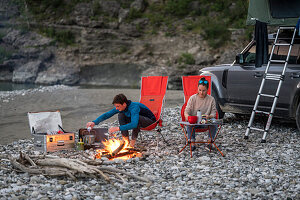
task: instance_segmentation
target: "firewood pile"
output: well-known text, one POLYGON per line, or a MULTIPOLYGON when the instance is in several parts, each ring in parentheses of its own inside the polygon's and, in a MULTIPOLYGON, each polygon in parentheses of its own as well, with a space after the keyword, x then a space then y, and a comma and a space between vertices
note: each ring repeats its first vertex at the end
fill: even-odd
POLYGON ((1 157, 0 159, 5 159, 10 161, 12 169, 18 172, 22 172, 27 173, 33 175, 43 175, 51 177, 68 177, 75 181, 81 178, 100 178, 104 180, 109 183, 119 182, 123 183, 127 182, 125 178, 130 178, 146 183, 151 184, 151 181, 147 178, 131 174, 123 170, 116 168, 103 165, 102 160, 95 159, 97 160, 92 159, 84 152, 77 152, 67 157, 63 157, 54 155, 29 155, 21 151, 18 158, 8 155, 5 157, 1 157))

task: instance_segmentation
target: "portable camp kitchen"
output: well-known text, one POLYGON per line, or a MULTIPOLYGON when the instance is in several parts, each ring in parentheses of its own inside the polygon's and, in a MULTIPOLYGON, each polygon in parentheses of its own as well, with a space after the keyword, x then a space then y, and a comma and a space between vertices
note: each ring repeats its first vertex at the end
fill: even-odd
POLYGON ((56 111, 52 112, 28 112, 28 116, 31 135, 34 137, 34 145, 35 149, 41 151, 46 152, 50 152, 62 150, 69 150, 74 148, 75 142, 75 134, 73 133, 65 132, 62 127, 62 122, 60 112, 56 111), (63 133, 57 134, 58 131, 63 131, 63 133))
POLYGON ((108 140, 107 133, 108 135, 108 128, 94 128, 89 131, 85 128, 81 128, 83 129, 79 129, 79 140, 82 139, 80 140, 84 141, 85 137, 93 136, 94 138, 94 140, 92 144, 89 144, 89 142, 85 142, 84 145, 84 149, 88 149, 91 148, 95 149, 104 148, 104 146, 102 142, 108 140))

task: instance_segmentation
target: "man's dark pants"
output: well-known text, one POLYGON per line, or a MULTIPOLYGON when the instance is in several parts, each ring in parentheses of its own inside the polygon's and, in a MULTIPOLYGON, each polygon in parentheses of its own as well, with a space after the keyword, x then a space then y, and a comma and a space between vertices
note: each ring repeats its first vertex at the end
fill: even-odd
MULTIPOLYGON (((144 128, 154 123, 155 121, 147 117, 139 115, 139 120, 137 128, 132 129, 132 135, 131 139, 134 140, 136 140, 138 136, 139 131, 140 133, 140 128, 144 128)), ((131 122, 131 118, 126 116, 124 113, 119 113, 118 116, 119 123, 120 125, 124 125, 129 123, 131 122)), ((122 136, 127 138, 129 137, 129 133, 128 130, 126 131, 121 131, 122 135, 122 136)))

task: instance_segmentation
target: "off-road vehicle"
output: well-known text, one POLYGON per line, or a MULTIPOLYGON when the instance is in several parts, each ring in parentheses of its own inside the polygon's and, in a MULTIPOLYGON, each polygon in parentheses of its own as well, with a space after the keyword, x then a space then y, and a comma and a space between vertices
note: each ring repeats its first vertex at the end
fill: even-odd
MULTIPOLYGON (((217 108, 221 118, 226 112, 245 114, 250 114, 253 108, 267 64, 264 64, 260 67, 255 67, 256 47, 256 43, 253 39, 237 57, 233 64, 224 64, 217 66, 204 68, 200 70, 200 75, 210 75, 212 78, 212 94, 218 102, 217 108)), ((300 128, 300 106, 299 102, 300 92, 300 38, 298 35, 295 39, 290 55, 283 83, 280 92, 279 97, 275 111, 274 116, 296 121, 298 128, 300 128)), ((289 46, 276 46, 274 50, 273 59, 282 60, 286 59, 288 52, 289 46)), ((273 98, 261 97, 258 109, 261 110, 270 111, 273 102, 273 98)), ((264 85, 263 93, 270 94, 275 94, 278 86, 278 81, 270 81, 264 85)), ((281 74, 283 66, 283 64, 275 64, 271 63, 269 70, 269 73, 276 74, 281 74)), ((277 42, 287 44, 291 42, 290 33, 283 33, 277 42)), ((270 54, 275 37, 276 34, 269 34, 269 54, 270 54)))

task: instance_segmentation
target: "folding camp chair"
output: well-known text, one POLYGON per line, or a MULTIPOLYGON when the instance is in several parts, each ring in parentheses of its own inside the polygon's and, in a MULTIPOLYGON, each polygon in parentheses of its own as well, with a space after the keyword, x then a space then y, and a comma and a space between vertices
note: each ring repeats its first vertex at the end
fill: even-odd
MULTIPOLYGON (((181 115, 182 121, 186 121, 184 114, 185 109, 187 105, 187 103, 190 97, 198 92, 198 84, 199 80, 203 77, 209 82, 209 87, 207 93, 207 94, 211 95, 211 77, 209 76, 182 76, 182 82, 184 94, 184 104, 181 109, 181 115)), ((209 127, 205 128, 199 128, 194 131, 196 132, 204 132, 209 131, 209 127)), ((185 132, 186 134, 185 126, 182 124, 180 124, 183 129, 184 129, 184 134, 185 132)), ((220 152, 222 155, 223 157, 223 154, 218 148, 215 144, 214 144, 220 152)), ((218 119, 218 111, 216 114, 216 119, 218 119)), ((216 139, 219 132, 219 129, 215 137, 216 139)), ((188 140, 187 135, 185 134, 186 140, 187 142, 188 140)), ((201 143, 209 143, 207 142, 198 142, 201 143)), ((190 152, 191 150, 191 143, 190 145, 190 152)), ((191 153, 191 158, 192 156, 192 151, 191 153)), ((180 151, 181 152, 185 147, 180 151)))
MULTIPOLYGON (((198 92, 198 84, 199 80, 203 77, 209 82, 209 87, 207 93, 207 94, 211 95, 211 77, 209 76, 182 76, 182 81, 184 96, 184 104, 181 109, 181 115, 182 121, 186 121, 184 114, 185 109, 188 101, 190 97, 198 92)), ((204 132, 209 130, 209 128, 205 128, 201 129, 197 129, 196 132, 204 132)), ((181 125, 182 127, 184 126, 182 125, 181 125)))
MULTIPOLYGON (((156 118, 156 121, 152 124, 147 127, 140 129, 146 131, 150 131, 154 129, 158 126, 162 127, 162 121, 161 116, 164 99, 166 92, 168 80, 168 76, 149 76, 147 77, 142 77, 141 80, 141 90, 140 103, 144 104, 145 105, 152 111, 156 118)), ((158 135, 161 135, 164 141, 168 144, 167 142, 161 133, 161 128, 159 128, 155 131, 157 131, 158 135)), ((158 144, 158 136, 157 138, 157 146, 158 144)))

